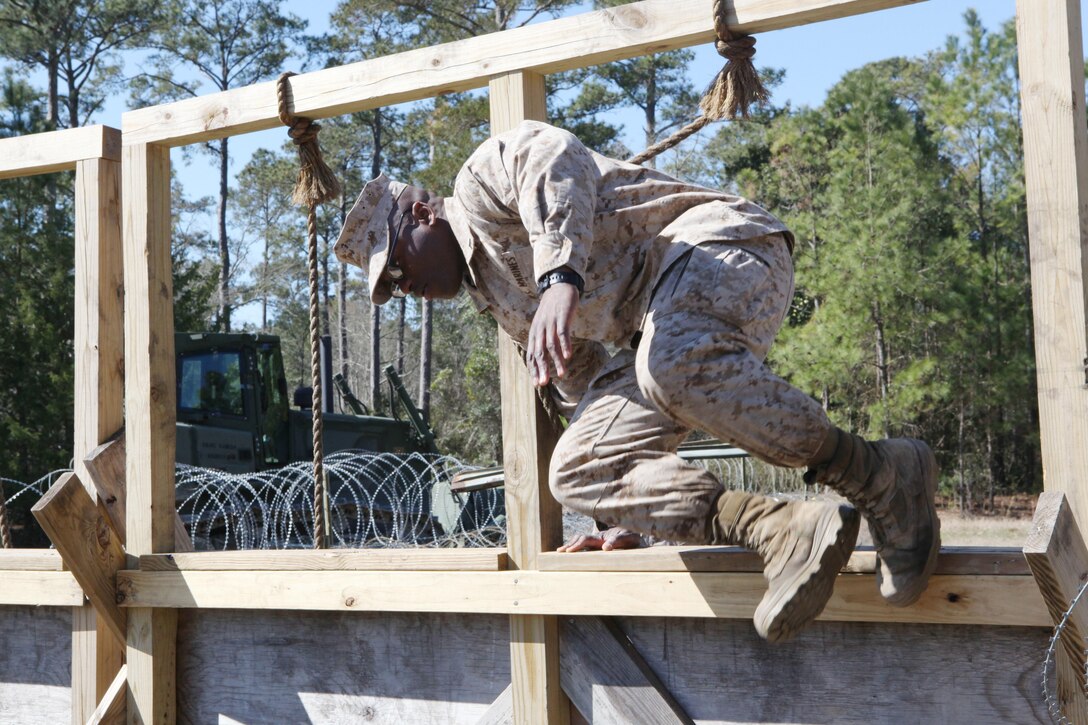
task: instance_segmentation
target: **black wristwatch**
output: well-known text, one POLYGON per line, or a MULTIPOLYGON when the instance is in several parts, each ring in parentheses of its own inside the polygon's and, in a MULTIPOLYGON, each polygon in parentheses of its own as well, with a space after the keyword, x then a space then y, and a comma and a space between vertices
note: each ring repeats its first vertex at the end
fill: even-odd
POLYGON ((555 284, 565 283, 574 285, 577 289, 580 297, 584 290, 584 280, 580 275, 572 271, 559 270, 555 270, 545 274, 538 282, 538 293, 542 295, 548 288, 555 284))

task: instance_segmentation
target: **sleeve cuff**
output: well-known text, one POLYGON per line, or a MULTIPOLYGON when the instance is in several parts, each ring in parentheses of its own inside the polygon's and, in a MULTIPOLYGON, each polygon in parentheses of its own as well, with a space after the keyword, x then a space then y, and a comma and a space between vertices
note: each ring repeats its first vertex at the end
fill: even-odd
POLYGON ((557 231, 536 238, 532 243, 533 251, 534 277, 536 281, 549 272, 562 267, 566 267, 577 273, 584 279, 586 262, 584 253, 575 253, 575 245, 572 240, 557 231))

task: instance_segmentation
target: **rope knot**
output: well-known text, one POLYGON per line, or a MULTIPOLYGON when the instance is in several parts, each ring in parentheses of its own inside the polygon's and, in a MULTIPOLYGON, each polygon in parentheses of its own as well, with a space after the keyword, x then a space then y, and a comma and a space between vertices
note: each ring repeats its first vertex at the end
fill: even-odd
POLYGON ((719 39, 715 44, 716 52, 728 61, 737 62, 747 60, 751 60, 755 54, 755 47, 756 39, 751 36, 741 36, 726 40, 719 39))
POLYGON ((278 114, 282 123, 289 128, 288 134, 299 148, 300 167, 292 199, 297 204, 312 206, 340 197, 341 187, 335 175, 324 160, 316 138, 321 126, 307 117, 295 116, 290 112, 291 91, 288 79, 296 74, 286 71, 277 79, 278 114))

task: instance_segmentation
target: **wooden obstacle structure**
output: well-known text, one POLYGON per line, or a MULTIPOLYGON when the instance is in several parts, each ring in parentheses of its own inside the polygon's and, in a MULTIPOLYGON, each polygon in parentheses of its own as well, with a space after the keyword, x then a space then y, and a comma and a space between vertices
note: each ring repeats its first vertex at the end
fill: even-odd
MULTIPOLYGON (((170 148, 279 125, 274 81, 124 114, 120 156, 124 244, 117 245, 117 133, 99 128, 103 142, 91 156, 84 129, 0 141, 0 177, 77 168, 77 256, 87 266, 77 289, 76 473, 38 509, 46 517, 63 505, 99 538, 95 557, 58 544, 72 577, 52 552, 0 552, 0 642, 21 631, 30 659, 0 650, 0 722, 57 722, 54 713, 9 693, 36 692, 34 673, 49 671, 49 687, 64 689, 56 663, 69 659, 71 722, 225 722, 614 722, 1044 722, 1047 716, 1039 686, 1049 630, 1088 574, 1078 526, 1088 522, 1088 412, 1084 258, 1088 211, 1088 146, 1084 124, 1084 77, 1078 0, 1021 0, 1018 22, 1045 489, 1026 561, 1019 550, 945 549, 926 595, 913 607, 894 610, 881 600, 874 584, 872 552, 854 554, 820 620, 793 643, 775 648, 756 638, 749 620, 765 586, 752 555, 728 548, 684 547, 557 556, 561 514, 547 492, 547 462, 555 437, 511 341, 499 343, 509 541, 507 549, 192 553, 177 552, 174 508, 175 384, 170 246, 170 148), (79 495, 93 474, 81 461, 121 425, 118 252, 124 250, 125 523, 120 538, 103 502, 79 495), (57 611, 73 611, 69 636, 57 611), (63 635, 71 645, 46 653, 63 635), (103 610, 97 620, 84 592, 103 610)), ((545 74, 714 40, 707 0, 647 1, 292 77, 293 113, 318 119, 488 85, 495 133, 528 118, 545 119, 545 74)), ((911 0, 733 0, 729 25, 740 33, 757 33, 908 4, 911 0)), ((1059 650, 1059 694, 1070 717, 1086 714, 1081 633, 1088 626, 1079 613, 1059 650)))

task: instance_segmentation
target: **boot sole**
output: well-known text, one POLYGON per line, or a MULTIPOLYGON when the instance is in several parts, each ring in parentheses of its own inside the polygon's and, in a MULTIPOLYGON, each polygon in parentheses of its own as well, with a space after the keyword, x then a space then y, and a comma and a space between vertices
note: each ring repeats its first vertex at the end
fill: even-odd
MULTIPOLYGON (((885 597, 885 601, 892 606, 901 607, 909 606, 917 602, 928 586, 929 579, 936 567, 941 544, 940 531, 940 522, 935 505, 935 498, 938 480, 938 469, 935 457, 928 445, 921 441, 912 440, 912 445, 919 457, 920 468, 925 482, 928 507, 933 524, 933 536, 927 560, 920 576, 915 579, 915 585, 911 588, 897 591, 894 597, 885 597)), ((883 591, 883 573, 878 565, 876 575, 878 590, 883 591)))
POLYGON ((782 587, 773 596, 768 592, 758 606, 753 619, 758 633, 768 641, 777 643, 789 640, 821 613, 830 597, 838 574, 849 558, 856 542, 860 524, 860 517, 856 509, 846 506, 830 507, 818 524, 809 558, 805 566, 787 585, 782 587))

